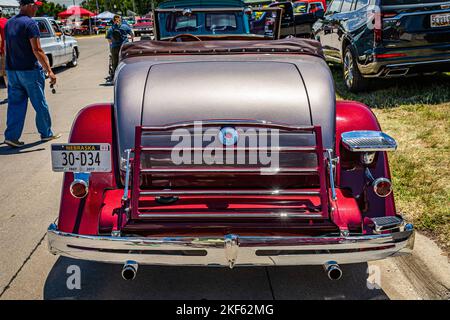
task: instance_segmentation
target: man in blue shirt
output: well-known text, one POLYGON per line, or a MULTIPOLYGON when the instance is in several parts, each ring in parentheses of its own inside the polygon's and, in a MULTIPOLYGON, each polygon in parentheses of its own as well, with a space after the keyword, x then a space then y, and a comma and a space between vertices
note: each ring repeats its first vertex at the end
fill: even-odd
POLYGON ((106 39, 108 39, 110 46, 112 58, 112 68, 110 78, 107 80, 112 81, 113 77, 119 61, 119 55, 121 47, 124 43, 128 42, 128 35, 132 36, 131 37, 132 41, 134 41, 134 35, 132 30, 126 22, 122 23, 122 19, 119 15, 115 15, 113 19, 113 25, 108 31, 106 35, 106 39))
POLYGON ((48 59, 41 47, 40 40, 40 32, 37 24, 32 18, 36 14, 38 7, 42 5, 41 1, 29 0, 20 0, 20 10, 19 14, 10 19, 6 25, 5 29, 6 47, 6 68, 9 81, 8 90, 7 128, 5 132, 5 143, 12 147, 20 147, 25 144, 19 140, 22 134, 29 98, 36 112, 36 125, 42 141, 48 141, 59 138, 60 134, 54 135, 51 129, 51 119, 44 93, 45 85, 45 77, 44 70, 46 71, 52 85, 56 84, 56 78, 50 66, 48 59))

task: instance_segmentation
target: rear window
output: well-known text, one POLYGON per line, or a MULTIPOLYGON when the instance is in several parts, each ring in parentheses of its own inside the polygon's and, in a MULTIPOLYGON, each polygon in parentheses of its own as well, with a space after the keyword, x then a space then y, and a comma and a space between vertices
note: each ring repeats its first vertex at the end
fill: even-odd
POLYGON ((37 21, 40 33, 41 38, 44 38, 51 37, 51 33, 49 29, 48 28, 47 24, 43 21, 37 21))
POLYGON ((179 14, 170 14, 167 19, 166 24, 166 30, 170 32, 177 32, 196 31, 198 28, 198 19, 196 14, 188 15, 190 16, 179 14))
POLYGON ((382 4, 385 5, 403 5, 414 4, 433 3, 439 3, 444 2, 441 0, 382 0, 382 4))
POLYGON ((235 14, 223 13, 215 13, 211 14, 207 14, 206 17, 206 28, 207 30, 216 31, 225 31, 236 30, 237 28, 237 22, 235 14))

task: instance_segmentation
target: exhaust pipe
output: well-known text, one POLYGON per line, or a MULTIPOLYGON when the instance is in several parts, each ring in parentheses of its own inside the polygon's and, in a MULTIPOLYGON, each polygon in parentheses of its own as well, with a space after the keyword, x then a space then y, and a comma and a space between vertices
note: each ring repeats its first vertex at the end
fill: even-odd
POLYGON ((134 280, 136 276, 138 268, 138 263, 134 261, 127 261, 124 265, 122 271, 122 278, 125 280, 134 280))
POLYGON ((342 271, 337 262, 333 261, 330 261, 325 264, 324 265, 325 272, 326 272, 329 279, 332 280, 337 280, 341 279, 342 275, 342 271))
POLYGON ((406 76, 408 73, 410 69, 408 68, 402 68, 400 69, 392 69, 387 72, 386 77, 399 77, 406 76))

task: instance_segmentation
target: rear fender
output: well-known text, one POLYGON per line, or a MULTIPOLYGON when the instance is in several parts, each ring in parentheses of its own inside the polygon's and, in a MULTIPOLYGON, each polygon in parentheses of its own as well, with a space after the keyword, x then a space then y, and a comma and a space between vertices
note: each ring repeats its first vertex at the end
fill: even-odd
MULTIPOLYGON (((73 173, 64 173, 58 225, 58 229, 64 232, 89 235, 94 235, 98 234, 100 227, 100 213, 103 202, 103 194, 105 189, 113 189, 117 188, 117 182, 115 174, 118 168, 116 158, 116 146, 113 128, 113 108, 111 104, 98 104, 88 106, 79 112, 72 126, 69 143, 110 143, 112 151, 111 158, 113 171, 109 173, 92 173, 90 177, 89 192, 85 198, 81 199, 77 199, 70 194, 70 185, 74 179, 73 173)), ((113 217, 108 217, 112 221, 113 217)))
MULTIPOLYGON (((358 102, 350 101, 338 101, 336 105, 336 151, 337 155, 340 159, 336 172, 336 183, 339 188, 349 190, 354 197, 362 193, 364 185, 364 170, 359 162, 359 155, 348 151, 344 148, 341 142, 341 135, 345 132, 359 130, 366 130, 381 131, 381 128, 376 117, 368 106, 358 102)), ((365 212, 364 217, 369 217, 392 216, 396 214, 393 193, 385 198, 381 198, 375 195, 371 188, 368 188, 368 199, 369 209, 365 212)), ((371 172, 375 178, 383 177, 391 179, 391 176, 386 152, 380 152, 371 168, 371 172)))

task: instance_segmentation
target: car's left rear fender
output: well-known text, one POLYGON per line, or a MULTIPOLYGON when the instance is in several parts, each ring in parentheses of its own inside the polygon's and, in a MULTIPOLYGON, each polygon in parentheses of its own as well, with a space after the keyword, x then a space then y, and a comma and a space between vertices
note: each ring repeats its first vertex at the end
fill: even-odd
POLYGON ((114 143, 113 116, 113 109, 111 104, 98 104, 91 105, 81 110, 74 121, 69 139, 69 143, 110 143, 112 152, 111 157, 113 171, 109 173, 105 173, 95 172, 91 174, 89 184, 89 193, 84 199, 78 199, 72 196, 70 192, 70 185, 74 179, 74 173, 65 173, 63 183, 59 216, 58 228, 62 231, 80 234, 93 235, 99 233, 100 225, 100 213, 103 200, 103 192, 107 189, 113 189, 117 187, 117 182, 115 174, 117 165, 115 156, 116 150, 116 144, 114 143))

